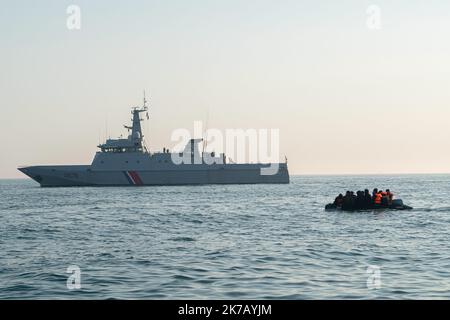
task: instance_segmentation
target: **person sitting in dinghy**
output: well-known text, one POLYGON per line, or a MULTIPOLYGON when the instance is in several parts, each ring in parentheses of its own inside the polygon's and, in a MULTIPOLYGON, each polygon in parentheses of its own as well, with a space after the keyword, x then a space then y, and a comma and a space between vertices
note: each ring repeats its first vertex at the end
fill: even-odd
POLYGON ((344 197, 343 194, 339 194, 335 199, 333 204, 338 208, 341 208, 342 206, 344 197))

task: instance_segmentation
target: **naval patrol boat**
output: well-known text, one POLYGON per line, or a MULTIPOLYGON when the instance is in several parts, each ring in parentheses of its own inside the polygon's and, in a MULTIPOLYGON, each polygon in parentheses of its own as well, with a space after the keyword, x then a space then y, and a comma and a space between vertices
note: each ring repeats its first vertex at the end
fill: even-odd
POLYGON ((141 126, 142 119, 141 114, 145 112, 148 120, 148 108, 144 96, 144 103, 142 107, 135 107, 131 109, 132 119, 132 126, 125 126, 129 133, 128 138, 107 139, 105 143, 98 145, 99 150, 90 165, 54 165, 19 167, 20 171, 39 183, 41 187, 99 186, 135 186, 158 185, 193 185, 216 184, 258 184, 263 183, 282 184, 289 183, 289 176, 287 162, 283 163, 254 164, 250 163, 227 163, 225 154, 216 155, 212 153, 199 152, 199 144, 203 139, 193 139, 189 140, 183 152, 174 154, 165 149, 161 152, 150 153, 144 142, 141 126), (264 173, 264 169, 277 168, 275 172, 264 173), (172 161, 181 158, 188 161, 172 161))

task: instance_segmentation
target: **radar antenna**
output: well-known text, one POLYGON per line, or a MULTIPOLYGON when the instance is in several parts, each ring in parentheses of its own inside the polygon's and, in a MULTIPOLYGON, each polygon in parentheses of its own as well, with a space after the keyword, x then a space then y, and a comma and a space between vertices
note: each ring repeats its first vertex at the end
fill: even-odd
POLYGON ((143 92, 143 107, 147 108, 145 107, 147 107, 146 103, 147 105, 146 94, 144 89, 143 92))
POLYGON ((206 121, 206 131, 204 133, 205 136, 203 140, 202 157, 205 152, 207 146, 208 132, 209 115, 209 106, 207 110, 206 121))
POLYGON ((148 108, 147 104, 146 93, 144 89, 143 92, 143 110, 147 111, 146 112, 146 117, 148 121, 149 119, 148 108))

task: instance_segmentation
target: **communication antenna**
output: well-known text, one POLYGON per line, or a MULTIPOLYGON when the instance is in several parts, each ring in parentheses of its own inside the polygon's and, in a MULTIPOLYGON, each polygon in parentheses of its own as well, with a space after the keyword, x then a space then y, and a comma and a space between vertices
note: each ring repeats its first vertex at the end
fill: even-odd
POLYGON ((146 113, 146 117, 148 121, 149 119, 149 115, 147 109, 148 111, 147 102, 145 90, 143 90, 143 108, 147 111, 146 113))
POLYGON ((108 114, 106 111, 105 118, 105 142, 108 138, 108 114))
POLYGON ((147 103, 145 90, 143 90, 143 106, 146 107, 148 107, 146 105, 147 103))
MULTIPOLYGON (((143 91, 143 107, 146 112, 146 116, 147 120, 149 120, 149 116, 148 111, 147 102, 145 88, 143 91)), ((144 124, 145 136, 149 136, 149 125, 148 123, 144 121, 144 124)), ((142 139, 144 140, 143 142, 145 150, 148 152, 147 142, 146 139, 142 139)))
POLYGON ((208 130, 209 114, 209 106, 207 110, 207 111, 205 131, 205 136, 203 140, 203 145, 202 156, 203 158, 203 155, 207 146, 208 130))

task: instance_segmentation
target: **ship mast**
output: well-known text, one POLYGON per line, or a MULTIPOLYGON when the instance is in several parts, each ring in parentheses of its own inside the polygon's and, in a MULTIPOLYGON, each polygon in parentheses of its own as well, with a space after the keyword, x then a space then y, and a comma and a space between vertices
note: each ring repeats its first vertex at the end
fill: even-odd
POLYGON ((149 119, 148 112, 147 100, 146 99, 145 91, 144 90, 143 101, 143 106, 141 107, 137 107, 133 108, 131 112, 133 116, 132 122, 131 133, 131 138, 133 142, 134 145, 139 148, 143 148, 146 149, 146 147, 143 142, 144 137, 142 133, 141 121, 143 121, 140 116, 140 113, 146 112, 146 116, 148 120, 149 119))
POLYGON ((111 151, 116 152, 144 152, 148 153, 148 151, 144 141, 144 136, 142 130, 141 121, 143 121, 140 116, 141 113, 146 112, 147 119, 149 119, 147 101, 144 90, 143 106, 139 107, 133 107, 131 111, 132 117, 132 122, 131 126, 125 125, 123 126, 128 130, 129 134, 127 139, 107 139, 105 143, 98 146, 103 152, 107 152, 111 151))

